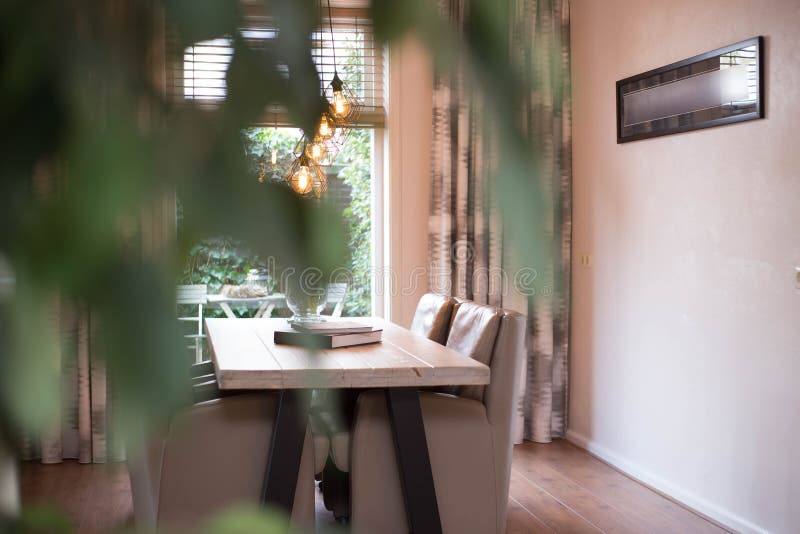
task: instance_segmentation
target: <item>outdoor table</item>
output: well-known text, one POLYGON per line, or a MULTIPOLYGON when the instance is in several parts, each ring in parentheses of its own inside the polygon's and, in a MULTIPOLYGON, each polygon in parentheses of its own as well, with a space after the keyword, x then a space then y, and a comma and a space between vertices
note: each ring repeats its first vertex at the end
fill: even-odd
POLYGON ((377 318, 355 319, 384 329, 381 343, 313 352, 300 347, 274 344, 273 330, 289 328, 285 319, 206 319, 206 327, 219 388, 225 390, 276 390, 280 395, 263 489, 262 503, 280 507, 290 513, 294 499, 312 388, 381 388, 385 390, 390 421, 392 426, 409 524, 412 532, 442 532, 421 411, 418 388, 451 385, 484 385, 489 383, 490 369, 483 364, 390 322, 377 318))
POLYGON ((284 294, 278 293, 274 293, 266 296, 245 298, 232 297, 220 294, 213 294, 207 295, 207 302, 209 307, 217 306, 221 308, 227 317, 232 319, 237 318, 230 306, 245 306, 251 309, 257 309, 254 318, 259 318, 264 317, 269 318, 274 308, 279 307, 285 307, 286 298, 284 294))

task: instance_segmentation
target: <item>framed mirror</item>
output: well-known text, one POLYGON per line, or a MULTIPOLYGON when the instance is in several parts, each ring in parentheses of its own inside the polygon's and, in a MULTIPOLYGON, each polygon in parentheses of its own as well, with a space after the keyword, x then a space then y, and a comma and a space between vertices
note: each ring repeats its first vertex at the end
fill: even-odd
POLYGON ((617 105, 617 142, 622 143, 652 137, 716 126, 764 117, 763 96, 763 38, 759 36, 621 80, 616 83, 617 105))

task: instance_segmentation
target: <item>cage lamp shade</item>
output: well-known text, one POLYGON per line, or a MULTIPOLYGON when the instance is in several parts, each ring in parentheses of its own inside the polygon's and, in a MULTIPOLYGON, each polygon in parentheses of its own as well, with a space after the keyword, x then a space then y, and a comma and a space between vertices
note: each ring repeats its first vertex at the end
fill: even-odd
POLYGON ((286 180, 294 192, 301 196, 308 196, 313 195, 319 198, 327 189, 328 179, 323 169, 313 160, 306 155, 307 145, 301 153, 294 161, 290 167, 286 175, 286 180))
POLYGON ((363 105, 359 99, 348 85, 336 73, 333 78, 330 84, 331 91, 330 96, 330 109, 329 113, 340 127, 353 127, 357 122, 363 105))

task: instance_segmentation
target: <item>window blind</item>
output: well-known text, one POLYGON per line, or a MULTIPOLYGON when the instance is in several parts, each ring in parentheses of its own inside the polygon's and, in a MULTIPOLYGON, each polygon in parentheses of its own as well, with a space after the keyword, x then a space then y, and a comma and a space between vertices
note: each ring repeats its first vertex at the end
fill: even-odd
MULTIPOLYGON (((331 100, 330 83, 336 70, 365 105, 358 122, 366 127, 382 127, 385 121, 384 84, 384 51, 375 44, 371 22, 364 9, 338 8, 332 10, 330 21, 332 35, 327 15, 320 20, 320 27, 311 34, 311 54, 320 77, 321 91, 331 100)), ((192 104, 207 108, 216 108, 226 97, 226 75, 233 53, 230 38, 219 38, 194 44, 181 51, 176 49, 168 73, 170 96, 174 101, 192 104)), ((247 13, 239 33, 254 48, 277 37, 277 30, 269 16, 247 13)), ((263 114, 260 125, 290 126, 284 109, 271 105, 263 114)))

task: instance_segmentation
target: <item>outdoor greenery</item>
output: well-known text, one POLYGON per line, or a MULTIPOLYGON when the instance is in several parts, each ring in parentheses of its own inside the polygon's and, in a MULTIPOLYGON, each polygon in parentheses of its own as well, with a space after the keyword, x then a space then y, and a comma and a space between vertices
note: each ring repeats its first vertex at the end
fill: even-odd
POLYGON ((295 158, 294 151, 298 141, 302 135, 302 131, 295 128, 282 128, 252 127, 242 130, 242 139, 248 163, 248 167, 251 171, 254 178, 258 175, 258 160, 264 157, 269 158, 273 149, 277 149, 277 162, 273 171, 266 179, 271 179, 283 185, 284 176, 295 158))
POLYGON ((346 145, 337 162, 344 166, 338 175, 351 189, 351 203, 343 212, 346 226, 349 252, 350 256, 349 260, 347 281, 349 285, 345 301, 345 314, 355 316, 368 316, 372 314, 371 299, 372 258, 371 213, 371 132, 362 129, 352 131, 346 145))
MULTIPOLYGON (((187 258, 181 280, 182 284, 203 284, 207 286, 210 294, 219 293, 224 285, 240 285, 245 282, 248 272, 252 269, 265 268, 265 263, 257 255, 248 250, 244 243, 223 237, 217 237, 201 241, 192 247, 187 258)), ((221 309, 206 307, 204 317, 225 317, 224 313, 221 309)), ((231 308, 240 316, 247 316, 249 311, 245 306, 235 307, 231 308)))
POLYGON ((202 241, 192 248, 183 273, 183 282, 187 284, 207 284, 210 293, 218 293, 225 284, 238 285, 243 284, 250 269, 264 268, 264 262, 245 248, 244 244, 227 238, 215 238, 202 241))

